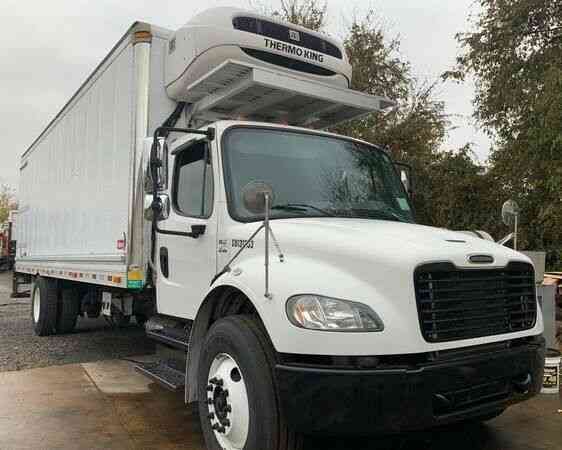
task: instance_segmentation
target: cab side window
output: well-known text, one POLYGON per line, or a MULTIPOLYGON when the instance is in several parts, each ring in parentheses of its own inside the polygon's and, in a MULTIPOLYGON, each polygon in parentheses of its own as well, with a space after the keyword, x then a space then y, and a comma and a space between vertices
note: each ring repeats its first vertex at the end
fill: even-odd
POLYGON ((176 162, 174 172, 173 202, 176 210, 184 216, 206 218, 211 216, 213 204, 213 175, 210 154, 206 142, 199 142, 181 151, 176 157, 176 162))

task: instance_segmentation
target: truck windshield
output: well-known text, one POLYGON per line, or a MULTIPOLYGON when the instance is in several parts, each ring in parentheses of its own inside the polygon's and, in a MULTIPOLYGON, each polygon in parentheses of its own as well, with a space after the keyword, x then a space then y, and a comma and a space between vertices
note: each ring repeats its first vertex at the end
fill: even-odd
POLYGON ((414 222, 407 195, 388 155, 375 147, 343 139, 306 133, 280 130, 240 127, 228 131, 223 142, 223 152, 230 213, 236 220, 251 221, 263 219, 263 215, 254 214, 244 208, 242 197, 244 187, 250 182, 261 181, 272 186, 274 193, 271 215, 271 219, 295 217, 335 217, 392 220, 406 222, 414 222))

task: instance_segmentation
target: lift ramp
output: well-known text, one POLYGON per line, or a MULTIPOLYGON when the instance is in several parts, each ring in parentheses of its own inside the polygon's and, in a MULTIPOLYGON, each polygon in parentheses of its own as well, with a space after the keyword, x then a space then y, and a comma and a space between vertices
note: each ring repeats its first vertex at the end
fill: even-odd
POLYGON ((290 125, 322 129, 330 127, 349 120, 359 118, 373 112, 382 111, 395 105, 389 99, 323 83, 303 77, 231 60, 227 60, 188 87, 184 99, 191 104, 191 118, 197 121, 208 122, 225 119, 239 119, 283 123, 290 125))

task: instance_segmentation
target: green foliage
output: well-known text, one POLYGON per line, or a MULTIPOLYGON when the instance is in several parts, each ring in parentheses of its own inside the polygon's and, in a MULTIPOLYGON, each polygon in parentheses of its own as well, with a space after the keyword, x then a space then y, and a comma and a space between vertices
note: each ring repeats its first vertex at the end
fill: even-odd
POLYGON ((10 211, 16 208, 15 200, 13 190, 7 185, 0 185, 0 224, 4 223, 7 219, 10 211))
POLYGON ((479 0, 482 13, 472 20, 473 31, 456 36, 465 51, 458 60, 458 68, 449 75, 461 79, 468 73, 476 78, 475 116, 496 141, 490 159, 491 166, 490 173, 498 183, 503 199, 514 198, 521 205, 521 247, 548 250, 550 266, 560 266, 562 243, 562 26, 562 2, 555 0, 479 0))
POLYGON ((317 31, 322 29, 325 23, 327 8, 327 2, 325 1, 321 3, 314 0, 280 0, 280 5, 281 11, 277 12, 287 21, 317 31))
MULTIPOLYGON (((454 229, 482 229, 493 233, 498 237, 505 233, 499 219, 501 200, 496 194, 494 177, 475 164, 468 146, 455 151, 441 151, 449 123, 443 103, 435 100, 434 93, 442 81, 420 82, 412 76, 409 63, 403 60, 399 53, 400 42, 397 38, 388 39, 383 29, 379 26, 374 12, 370 11, 362 18, 355 18, 347 30, 344 45, 353 70, 351 88, 364 92, 389 98, 396 102, 395 107, 337 127, 334 131, 381 145, 389 150, 394 160, 408 163, 413 167, 415 176, 415 190, 414 205, 417 221, 425 224, 454 229)), ((311 20, 301 16, 308 10, 325 11, 325 6, 317 6, 314 0, 305 1, 306 8, 299 7, 301 2, 294 0, 292 9, 281 8, 282 19, 295 23, 307 23, 311 20)), ((322 21, 316 28, 323 29, 322 21)))

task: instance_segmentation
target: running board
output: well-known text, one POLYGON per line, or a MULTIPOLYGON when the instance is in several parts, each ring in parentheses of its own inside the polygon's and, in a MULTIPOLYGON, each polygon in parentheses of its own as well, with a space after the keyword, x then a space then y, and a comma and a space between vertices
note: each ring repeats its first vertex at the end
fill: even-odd
POLYGON ((147 337, 154 340, 171 347, 177 349, 187 352, 189 347, 189 339, 191 328, 191 322, 181 322, 174 319, 162 316, 155 316, 150 318, 145 325, 145 329, 147 337))
POLYGON ((164 330, 145 331, 148 338, 155 340, 159 342, 170 346, 177 349, 188 351, 188 338, 183 339, 183 337, 176 334, 168 333, 164 330))
POLYGON ((173 360, 165 360, 152 363, 138 364, 140 365, 135 366, 135 370, 156 382, 165 388, 173 392, 176 392, 184 389, 185 385, 185 375, 183 370, 179 370, 179 364, 173 360))

